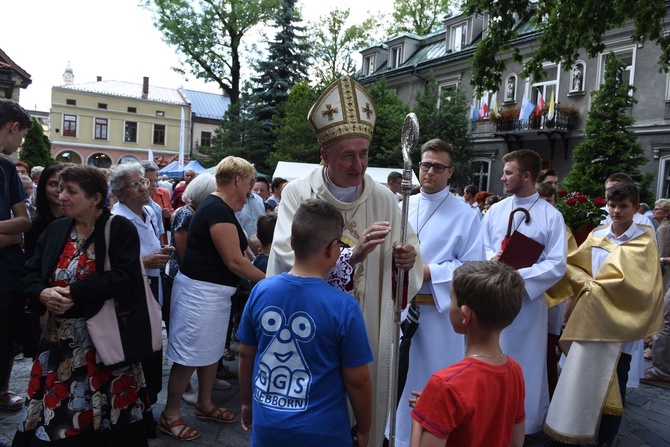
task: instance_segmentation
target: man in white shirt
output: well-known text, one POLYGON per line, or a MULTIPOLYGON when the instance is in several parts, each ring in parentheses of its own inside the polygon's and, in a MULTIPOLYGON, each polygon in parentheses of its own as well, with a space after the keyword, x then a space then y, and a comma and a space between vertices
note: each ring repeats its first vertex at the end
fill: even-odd
POLYGON ((525 281, 525 291, 521 311, 512 324, 502 331, 500 342, 504 352, 516 360, 522 367, 526 388, 525 408, 526 414, 526 434, 532 434, 542 430, 549 402, 546 362, 548 323, 548 312, 544 292, 561 279, 565 273, 567 250, 566 232, 563 217, 554 207, 540 198, 534 186, 541 167, 541 158, 536 152, 523 149, 506 154, 503 158, 504 168, 502 179, 506 192, 513 195, 493 205, 483 217, 481 235, 488 259, 499 260, 505 243, 511 213, 519 208, 525 209, 531 218, 527 223, 523 212, 514 213, 511 232, 517 231, 545 247, 538 258, 530 267, 520 268, 519 272, 525 281))
POLYGON ((465 262, 483 260, 485 256, 483 244, 479 235, 481 221, 462 200, 449 193, 448 184, 454 170, 452 145, 438 139, 432 139, 421 147, 422 157, 419 167, 420 193, 409 198, 409 221, 421 243, 420 248, 423 261, 423 284, 415 299, 415 305, 420 308, 419 324, 413 337, 409 353, 409 366, 406 383, 398 405, 396 424, 396 446, 405 447, 409 445, 412 421, 410 415, 411 409, 407 403, 412 391, 421 391, 433 373, 464 358, 465 337, 455 332, 449 320, 450 290, 453 272, 465 262), (450 228, 445 231, 445 224, 450 228))

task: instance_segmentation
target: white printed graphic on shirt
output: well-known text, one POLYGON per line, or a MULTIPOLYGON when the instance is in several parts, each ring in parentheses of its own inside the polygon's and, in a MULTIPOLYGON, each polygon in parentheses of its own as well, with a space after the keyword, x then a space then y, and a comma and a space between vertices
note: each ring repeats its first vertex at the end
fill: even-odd
POLYGON ((254 383, 254 398, 263 406, 284 411, 303 411, 307 409, 309 397, 309 389, 312 377, 308 367, 298 346, 298 342, 303 343, 309 342, 313 338, 316 331, 315 323, 311 316, 305 312, 297 312, 287 319, 281 308, 272 306, 263 310, 261 314, 261 321, 263 334, 274 337, 259 359, 258 370, 254 383))

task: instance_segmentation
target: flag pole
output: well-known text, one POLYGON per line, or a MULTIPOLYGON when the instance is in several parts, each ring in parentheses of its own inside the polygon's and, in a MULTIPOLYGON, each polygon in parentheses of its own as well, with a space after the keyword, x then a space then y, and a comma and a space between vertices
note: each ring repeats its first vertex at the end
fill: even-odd
MULTIPOLYGON (((394 306, 394 330, 392 340, 392 357, 389 404, 389 447, 395 447, 396 418, 397 408, 397 392, 399 365, 399 347, 401 320, 406 273, 403 269, 397 267, 396 272, 397 283, 394 306)), ((407 234, 409 203, 412 187, 412 164, 411 155, 418 143, 419 133, 419 125, 417 117, 413 112, 406 116, 404 123, 401 137, 402 151, 404 163, 402 186, 401 193, 403 197, 401 225, 401 243, 405 246, 407 239, 407 234)))

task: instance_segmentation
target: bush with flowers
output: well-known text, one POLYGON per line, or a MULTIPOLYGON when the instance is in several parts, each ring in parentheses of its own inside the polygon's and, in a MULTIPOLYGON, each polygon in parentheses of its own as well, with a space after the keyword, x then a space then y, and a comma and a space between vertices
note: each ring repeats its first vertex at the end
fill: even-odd
POLYGON ((560 189, 558 193, 557 209, 562 213, 566 224, 572 231, 583 225, 589 226, 593 228, 597 227, 607 214, 607 212, 601 208, 606 205, 606 200, 599 196, 592 199, 579 192, 568 193, 565 189, 560 189))

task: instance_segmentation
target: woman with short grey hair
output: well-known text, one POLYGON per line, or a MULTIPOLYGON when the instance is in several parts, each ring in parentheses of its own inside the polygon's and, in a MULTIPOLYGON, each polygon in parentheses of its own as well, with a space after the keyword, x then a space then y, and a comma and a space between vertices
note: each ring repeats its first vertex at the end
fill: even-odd
MULTIPOLYGON (((150 281, 152 292, 162 306, 162 300, 160 282, 160 271, 166 264, 173 249, 169 247, 161 248, 157 218, 152 208, 148 205, 150 200, 148 191, 149 181, 143 177, 144 169, 140 163, 125 163, 120 165, 110 175, 110 188, 118 200, 111 213, 125 217, 133 223, 138 233, 140 242, 140 255, 150 281)), ((160 350, 142 363, 151 405, 157 401, 157 396, 162 387, 162 352, 160 350)))

